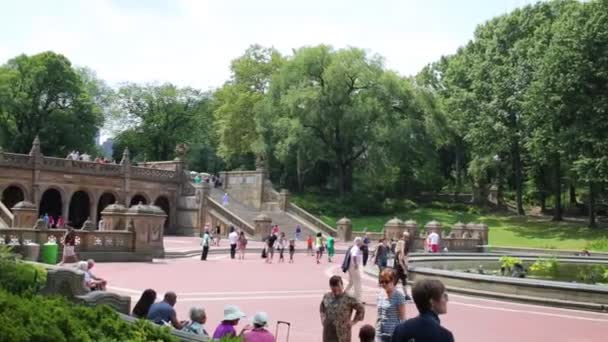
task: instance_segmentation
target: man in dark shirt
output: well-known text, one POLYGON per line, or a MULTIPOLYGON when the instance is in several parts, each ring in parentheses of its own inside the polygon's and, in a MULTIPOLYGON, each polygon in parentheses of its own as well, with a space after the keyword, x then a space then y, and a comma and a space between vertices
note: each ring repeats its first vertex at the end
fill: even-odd
POLYGON ((453 334, 448 330, 440 325, 439 315, 447 313, 447 305, 448 297, 444 286, 439 280, 431 279, 424 279, 415 283, 412 292, 414 301, 419 312, 419 316, 408 320, 400 324, 396 327, 392 337, 392 342, 454 342, 453 334))
POLYGON ((274 252, 274 245, 277 239, 276 235, 271 233, 268 237, 266 241, 267 245, 267 255, 266 262, 268 263, 272 263, 274 252))

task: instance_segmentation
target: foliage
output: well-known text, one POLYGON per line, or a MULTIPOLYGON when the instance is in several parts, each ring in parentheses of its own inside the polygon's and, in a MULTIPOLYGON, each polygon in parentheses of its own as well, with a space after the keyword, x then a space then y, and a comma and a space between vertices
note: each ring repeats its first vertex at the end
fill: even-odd
POLYGON ((9 246, 0 246, 0 288, 3 288, 10 292, 18 294, 30 294, 35 293, 43 287, 46 282, 46 270, 40 266, 15 260, 15 256, 11 254, 9 246))
POLYGON ((608 282, 608 266, 598 265, 594 265, 587 268, 582 268, 579 272, 577 276, 582 282, 592 284, 604 282, 608 282))
POLYGON ((24 341, 138 341, 178 341, 170 333, 168 328, 162 328, 154 326, 149 322, 141 320, 135 324, 131 324, 121 319, 116 312, 106 306, 87 307, 70 303, 62 298, 43 297, 37 295, 26 297, 21 297, 0 289, 0 323, 3 327, 0 331, 0 340, 17 342, 24 341))
POLYGON ((588 242, 585 246, 585 249, 590 250, 595 250, 608 251, 608 237, 604 238, 603 238, 588 242))
POLYGON ((43 153, 54 156, 65 156, 70 150, 76 150, 92 152, 95 136, 103 122, 103 116, 100 108, 91 97, 82 79, 66 57, 53 52, 44 52, 32 56, 20 55, 10 60, 0 68, 0 137, 4 139, 0 143, 13 152, 28 153, 35 136, 39 135, 43 153))
POLYGON ((529 272, 534 275, 551 277, 556 278, 559 274, 559 268, 560 264, 556 257, 550 258, 538 258, 529 268, 529 272))
POLYGON ((501 268, 504 268, 508 270, 512 269, 516 264, 521 264, 523 261, 519 258, 505 255, 505 256, 500 257, 499 261, 501 265, 501 268))

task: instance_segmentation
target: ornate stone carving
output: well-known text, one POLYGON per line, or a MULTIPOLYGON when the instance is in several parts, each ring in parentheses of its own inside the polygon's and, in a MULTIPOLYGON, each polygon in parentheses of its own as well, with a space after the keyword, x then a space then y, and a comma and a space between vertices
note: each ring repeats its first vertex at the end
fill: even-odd
POLYGON ((111 238, 106 237, 105 240, 105 246, 113 246, 113 239, 111 238))
POLYGON ((96 236, 93 236, 94 246, 102 246, 102 239, 96 236))
POLYGON ((157 241, 160 239, 160 235, 161 227, 160 225, 155 225, 152 227, 151 236, 151 240, 153 241, 157 241))
POLYGON ((176 157, 175 159, 178 160, 184 160, 187 152, 188 150, 188 145, 184 143, 180 143, 176 145, 175 151, 176 157))

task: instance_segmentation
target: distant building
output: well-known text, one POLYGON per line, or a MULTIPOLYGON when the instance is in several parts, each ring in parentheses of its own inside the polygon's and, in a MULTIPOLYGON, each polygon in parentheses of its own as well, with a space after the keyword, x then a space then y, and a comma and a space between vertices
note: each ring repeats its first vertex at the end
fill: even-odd
POLYGON ((111 138, 107 138, 101 145, 102 150, 105 157, 111 158, 113 153, 113 139, 111 138))

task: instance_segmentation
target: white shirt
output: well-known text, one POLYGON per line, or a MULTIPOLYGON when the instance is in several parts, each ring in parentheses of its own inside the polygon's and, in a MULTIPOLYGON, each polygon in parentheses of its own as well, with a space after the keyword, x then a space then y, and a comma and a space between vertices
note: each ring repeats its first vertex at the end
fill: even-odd
POLYGON ((429 244, 433 245, 437 245, 439 242, 439 236, 436 232, 432 232, 428 237, 429 244))
POLYGON ((359 247, 355 245, 355 246, 352 247, 350 251, 351 261, 350 263, 351 267, 355 265, 361 266, 363 261, 362 257, 362 253, 359 247))
POLYGON ((237 244, 238 238, 238 233, 235 231, 234 231, 230 233, 228 237, 230 244, 237 244))

